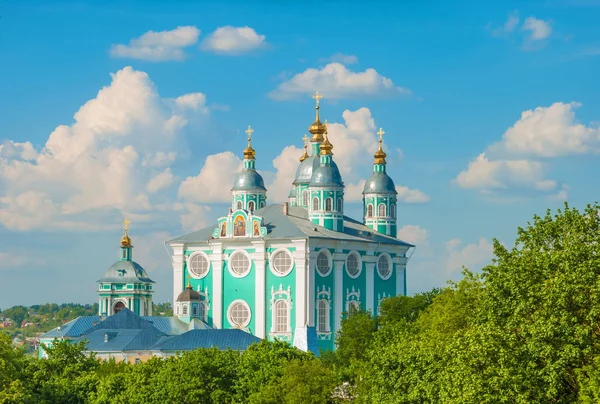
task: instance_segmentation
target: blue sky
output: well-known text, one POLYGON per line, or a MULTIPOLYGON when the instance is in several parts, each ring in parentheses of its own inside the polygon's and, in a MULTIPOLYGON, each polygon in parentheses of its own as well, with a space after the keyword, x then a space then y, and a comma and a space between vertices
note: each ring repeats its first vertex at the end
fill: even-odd
POLYGON ((209 224, 227 211, 228 183, 236 172, 245 142, 244 128, 252 124, 258 166, 266 179, 270 202, 281 202, 287 193, 302 147, 302 138, 314 117, 312 94, 317 87, 324 96, 321 115, 330 122, 331 141, 347 187, 347 214, 360 217, 359 188, 370 172, 377 128, 384 127, 389 172, 400 189, 400 236, 419 245, 408 266, 408 293, 426 290, 459 277, 462 264, 476 271, 490 261, 492 237, 512 245, 517 229, 534 215, 567 202, 580 207, 597 200, 600 108, 600 29, 600 1, 548 1, 534 2, 203 2, 102 2, 102 6, 80 2, 27 3, 5 2, 0 8, 0 220, 0 307, 51 302, 95 302, 95 281, 116 258, 123 216, 131 217, 135 257, 158 283, 155 301, 171 299, 171 267, 163 241, 209 224))

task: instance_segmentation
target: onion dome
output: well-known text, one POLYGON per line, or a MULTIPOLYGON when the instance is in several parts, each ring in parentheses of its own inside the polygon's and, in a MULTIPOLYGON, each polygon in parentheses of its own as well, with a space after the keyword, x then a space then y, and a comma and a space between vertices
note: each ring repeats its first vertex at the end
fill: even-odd
POLYGON ((319 143, 323 141, 323 135, 326 131, 326 126, 320 121, 319 112, 320 107, 319 106, 319 101, 324 97, 317 92, 313 97, 316 101, 316 119, 309 127, 309 132, 313 135, 311 141, 314 142, 319 143))
POLYGON ((330 164, 324 165, 319 166, 313 173, 309 186, 328 187, 342 187, 344 186, 341 175, 338 168, 333 160, 330 164))
POLYGON ((201 301, 201 296, 198 291, 193 290, 191 284, 188 279, 188 283, 185 289, 178 296, 176 300, 176 302, 184 302, 197 301, 201 301))
POLYGON ((134 261, 126 260, 121 260, 112 265, 104 274, 102 278, 97 282, 127 283, 146 282, 155 283, 149 277, 143 267, 134 261))
POLYGON ((128 235, 128 228, 130 223, 129 219, 126 218, 123 222, 124 228, 124 234, 120 242, 121 248, 132 248, 131 240, 128 235))
POLYGON ((234 180, 232 191, 266 191, 263 178, 258 172, 252 169, 245 169, 238 173, 234 180))
POLYGON ((308 152, 308 141, 310 140, 307 135, 304 135, 303 139, 304 141, 304 150, 303 155, 299 158, 300 162, 302 162, 306 160, 309 157, 308 152))
POLYGON ((383 134, 386 132, 384 132, 381 127, 377 133, 379 136, 379 147, 375 154, 374 155, 374 164, 386 164, 386 160, 387 154, 383 151, 382 146, 383 141, 382 140, 383 134))
POLYGON ((334 154, 332 152, 333 146, 330 142, 327 135, 327 129, 324 134, 325 136, 323 141, 320 145, 320 154, 323 155, 330 155, 334 154))
POLYGON ((396 195, 397 193, 393 180, 384 172, 375 172, 368 178, 366 182, 363 190, 363 194, 392 194, 396 195))

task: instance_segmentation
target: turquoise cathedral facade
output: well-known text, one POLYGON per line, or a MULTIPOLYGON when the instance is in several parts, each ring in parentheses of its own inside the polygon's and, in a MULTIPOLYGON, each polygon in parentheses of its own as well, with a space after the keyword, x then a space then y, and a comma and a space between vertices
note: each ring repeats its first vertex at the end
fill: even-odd
POLYGON ((260 338, 285 340, 303 350, 319 348, 332 351, 335 347, 335 337, 340 328, 342 316, 358 308, 378 313, 383 298, 406 294, 406 278, 407 252, 415 246, 397 239, 397 194, 394 183, 386 171, 386 154, 383 149, 383 130, 379 130, 379 147, 374 156, 373 173, 366 182, 363 192, 363 218, 356 220, 344 215, 344 182, 334 159, 333 146, 327 134, 327 124, 320 121, 320 94, 316 93, 316 119, 309 127, 312 138, 304 137, 305 145, 289 195, 289 200, 281 205, 267 204, 267 193, 262 176, 256 171, 256 153, 251 144, 252 129, 248 127, 248 145, 243 154, 243 168, 234 180, 230 209, 214 225, 169 241, 172 251, 174 316, 189 319, 192 302, 182 302, 180 297, 184 291, 188 300, 193 290, 194 312, 201 321, 216 329, 239 328, 260 338))

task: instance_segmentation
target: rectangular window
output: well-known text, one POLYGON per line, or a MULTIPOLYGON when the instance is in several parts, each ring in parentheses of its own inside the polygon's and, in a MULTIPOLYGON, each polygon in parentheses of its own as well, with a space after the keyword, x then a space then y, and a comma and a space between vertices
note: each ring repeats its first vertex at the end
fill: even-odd
POLYGON ((141 362, 140 358, 135 358, 135 363, 136 365, 141 363, 141 362))

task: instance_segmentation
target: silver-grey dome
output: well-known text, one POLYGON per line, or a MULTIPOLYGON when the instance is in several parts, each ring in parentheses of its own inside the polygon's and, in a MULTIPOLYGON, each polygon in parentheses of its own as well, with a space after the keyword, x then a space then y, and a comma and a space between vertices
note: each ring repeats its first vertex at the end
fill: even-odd
POLYGON ((103 277, 97 282, 110 282, 114 283, 138 282, 155 283, 149 277, 141 265, 133 261, 122 260, 115 263, 105 272, 103 277))
POLYGON ((238 173, 234 181, 232 191, 266 191, 264 184, 264 180, 260 174, 254 170, 244 170, 238 173))
POLYGON ((300 184, 308 184, 312 178, 312 174, 320 165, 320 160, 318 156, 309 156, 298 166, 293 184, 295 185, 300 184))
POLYGON ((369 194, 373 193, 382 194, 397 194, 393 180, 384 172, 376 172, 367 180, 364 187, 363 194, 369 194))
POLYGON ((323 187, 327 186, 338 187, 343 187, 344 185, 338 167, 332 160, 331 164, 320 166, 315 170, 314 170, 309 186, 319 186, 323 187))

